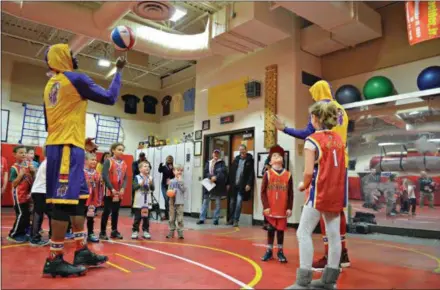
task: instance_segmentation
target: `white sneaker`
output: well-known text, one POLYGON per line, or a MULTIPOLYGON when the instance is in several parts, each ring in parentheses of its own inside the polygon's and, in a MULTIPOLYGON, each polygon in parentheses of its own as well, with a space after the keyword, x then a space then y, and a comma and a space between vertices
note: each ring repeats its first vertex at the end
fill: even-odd
POLYGON ((137 232, 133 232, 131 236, 132 239, 138 239, 139 233, 137 232))
POLYGON ((151 235, 147 232, 143 232, 143 237, 146 239, 151 239, 151 235))

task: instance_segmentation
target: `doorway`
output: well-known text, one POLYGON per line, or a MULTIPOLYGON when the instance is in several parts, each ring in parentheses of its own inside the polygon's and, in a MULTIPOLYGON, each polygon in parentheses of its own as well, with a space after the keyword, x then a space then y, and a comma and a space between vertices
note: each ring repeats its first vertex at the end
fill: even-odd
MULTIPOLYGON (((204 166, 212 157, 212 153, 214 149, 220 150, 220 157, 225 163, 228 169, 228 175, 230 166, 235 157, 239 154, 239 146, 242 144, 246 145, 249 154, 253 155, 255 161, 254 144, 254 128, 247 128, 238 130, 208 135, 205 135, 204 142, 204 166)), ((254 192, 256 190, 254 185, 254 191, 251 195, 251 198, 247 201, 243 201, 242 206, 242 210, 240 220, 240 224, 245 225, 252 225, 254 192)), ((226 220, 229 215, 229 198, 226 197, 221 200, 221 211, 220 215, 222 219, 226 220)), ((211 218, 215 208, 215 202, 211 202, 210 209, 207 217, 211 218)))

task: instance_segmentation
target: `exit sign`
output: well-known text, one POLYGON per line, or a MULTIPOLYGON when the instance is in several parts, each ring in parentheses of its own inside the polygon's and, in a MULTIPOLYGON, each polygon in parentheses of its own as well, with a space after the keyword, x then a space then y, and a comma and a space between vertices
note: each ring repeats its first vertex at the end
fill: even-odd
POLYGON ((222 117, 220 119, 220 124, 226 124, 233 123, 234 121, 234 115, 230 115, 222 117))

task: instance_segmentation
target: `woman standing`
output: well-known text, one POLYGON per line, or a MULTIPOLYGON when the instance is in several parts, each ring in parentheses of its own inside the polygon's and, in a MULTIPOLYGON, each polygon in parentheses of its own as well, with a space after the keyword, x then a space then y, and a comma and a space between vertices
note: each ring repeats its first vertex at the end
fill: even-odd
POLYGON ((166 157, 166 161, 165 164, 161 163, 160 164, 158 170, 158 172, 162 174, 161 188, 163 197, 165 202, 165 214, 163 218, 162 216, 162 220, 169 220, 169 198, 166 193, 171 179, 175 178, 173 171, 174 166, 173 165, 174 160, 172 156, 170 155, 166 157))

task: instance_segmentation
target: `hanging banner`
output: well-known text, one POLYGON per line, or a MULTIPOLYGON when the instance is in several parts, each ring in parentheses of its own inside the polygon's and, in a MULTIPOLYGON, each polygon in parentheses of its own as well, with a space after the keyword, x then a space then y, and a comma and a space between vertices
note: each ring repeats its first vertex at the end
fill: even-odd
POLYGON ((408 37, 410 45, 412 45, 436 38, 440 38, 440 2, 436 1, 406 1, 406 11, 407 23, 408 37))

